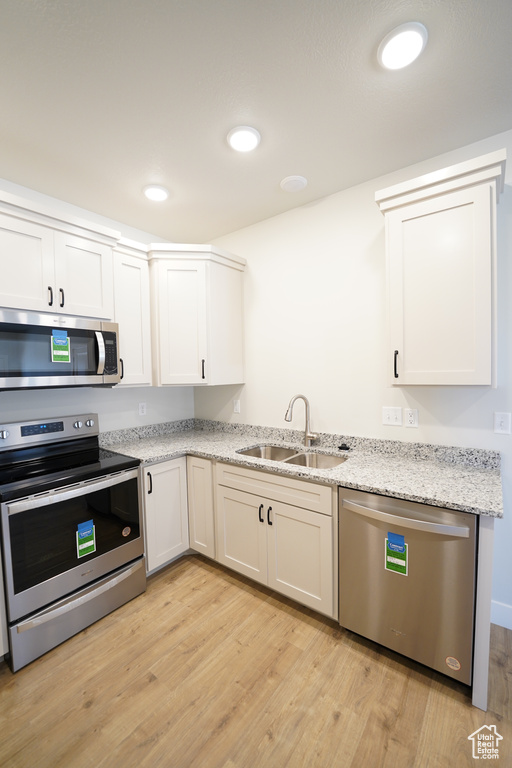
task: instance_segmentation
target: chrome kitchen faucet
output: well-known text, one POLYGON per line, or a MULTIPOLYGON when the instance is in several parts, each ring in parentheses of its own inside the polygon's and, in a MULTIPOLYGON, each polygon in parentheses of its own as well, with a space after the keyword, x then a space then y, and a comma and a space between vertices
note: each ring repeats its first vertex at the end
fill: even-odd
POLYGON ((293 396, 288 406, 285 416, 285 421, 290 422, 292 421, 292 414, 294 402, 298 399, 302 399, 305 404, 305 429, 304 444, 306 447, 310 447, 313 440, 317 439, 318 435, 311 432, 310 425, 310 405, 308 400, 304 395, 298 394, 293 396))

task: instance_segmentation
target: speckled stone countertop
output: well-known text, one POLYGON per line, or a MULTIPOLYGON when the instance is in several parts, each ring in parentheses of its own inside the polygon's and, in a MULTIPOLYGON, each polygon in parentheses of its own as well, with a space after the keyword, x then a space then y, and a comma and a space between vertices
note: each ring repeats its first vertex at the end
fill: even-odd
POLYGON ((347 460, 333 469, 315 469, 241 455, 236 451, 260 444, 284 445, 303 450, 302 432, 296 430, 267 428, 194 419, 100 434, 100 444, 118 452, 138 458, 145 464, 155 463, 189 454, 337 486, 341 486, 492 517, 503 517, 499 451, 480 450, 325 434, 321 434, 310 450, 347 456, 347 460), (344 444, 349 446, 349 451, 339 451, 338 446, 344 444))

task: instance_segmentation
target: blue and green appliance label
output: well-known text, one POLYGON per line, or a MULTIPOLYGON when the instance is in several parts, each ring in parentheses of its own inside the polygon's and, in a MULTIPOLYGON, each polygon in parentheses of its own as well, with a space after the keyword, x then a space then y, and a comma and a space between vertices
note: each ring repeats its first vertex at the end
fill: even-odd
POLYGON ((96 551, 95 532, 95 527, 92 519, 83 523, 79 523, 76 531, 77 551, 77 557, 80 558, 90 554, 96 551))
POLYGON ((53 362, 70 363, 70 340, 66 330, 56 329, 52 329, 51 346, 51 361, 53 362))
POLYGON ((405 543, 404 536, 390 532, 388 532, 385 542, 385 570, 392 571, 407 576, 408 572, 408 545, 405 543))

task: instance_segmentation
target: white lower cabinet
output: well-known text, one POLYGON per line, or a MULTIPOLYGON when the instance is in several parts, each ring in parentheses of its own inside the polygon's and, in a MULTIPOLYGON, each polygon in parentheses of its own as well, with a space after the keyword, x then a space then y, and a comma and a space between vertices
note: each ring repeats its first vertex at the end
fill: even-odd
POLYGON ((216 510, 217 561, 305 605, 331 617, 335 617, 334 594, 334 525, 332 488, 326 486, 239 467, 217 464, 216 510))
POLYGON ((267 567, 267 525, 264 517, 266 512, 265 500, 258 496, 233 489, 220 486, 217 489, 217 505, 218 561, 246 576, 264 584, 268 584, 267 567))
POLYGON ((142 468, 143 476, 146 562, 148 573, 166 564, 187 550, 189 546, 187 499, 186 457, 151 465, 147 465, 142 468))
POLYGON ((187 456, 187 479, 190 547, 197 552, 215 559, 214 511, 213 496, 213 472, 212 463, 209 459, 205 459, 193 456, 187 456))

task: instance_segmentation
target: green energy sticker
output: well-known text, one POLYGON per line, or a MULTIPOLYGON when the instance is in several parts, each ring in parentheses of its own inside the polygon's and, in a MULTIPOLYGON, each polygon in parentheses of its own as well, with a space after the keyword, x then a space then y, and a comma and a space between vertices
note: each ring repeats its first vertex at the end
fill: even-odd
POLYGON ((408 572, 408 545, 406 544, 402 535, 392 533, 388 531, 388 538, 385 539, 385 569, 391 571, 407 576, 408 572))
POLYGON ((96 551, 95 532, 95 527, 92 519, 86 522, 78 524, 76 535, 77 547, 77 557, 80 558, 92 553, 96 551))
POLYGON ((66 330, 52 330, 51 345, 51 361, 55 362, 70 363, 70 341, 66 330))

